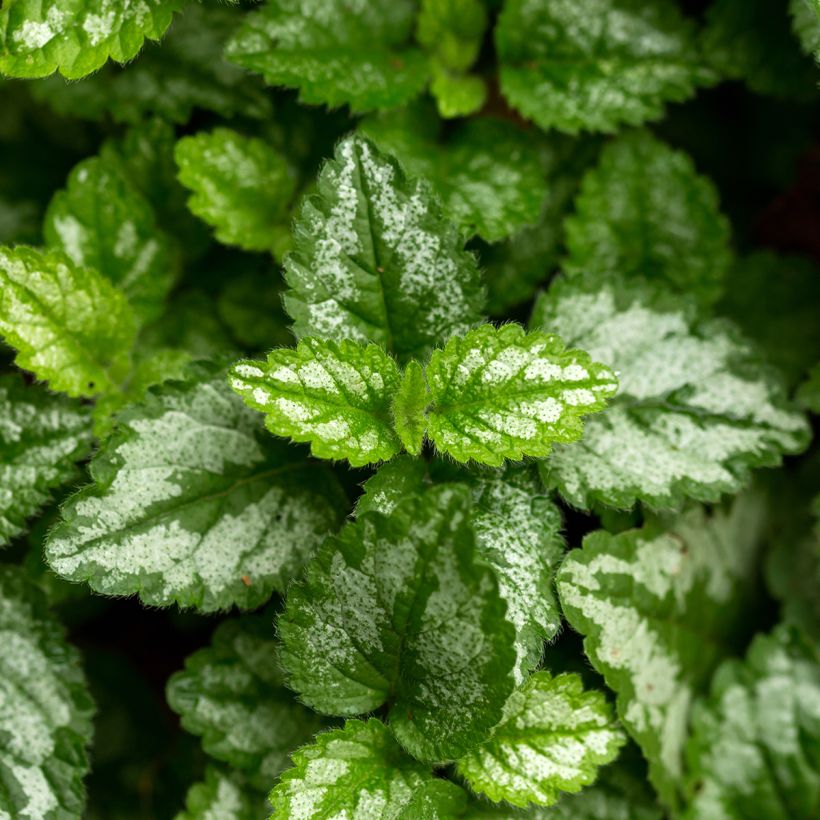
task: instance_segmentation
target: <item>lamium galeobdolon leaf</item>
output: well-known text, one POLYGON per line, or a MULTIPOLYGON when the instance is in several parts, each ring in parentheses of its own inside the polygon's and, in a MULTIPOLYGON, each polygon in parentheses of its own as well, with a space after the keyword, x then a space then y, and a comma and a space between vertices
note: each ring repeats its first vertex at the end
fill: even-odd
POLYGON ((18 374, 0 375, 0 546, 24 531, 27 519, 39 511, 49 500, 54 490, 80 477, 76 464, 90 452, 92 442, 90 409, 33 385, 26 385, 18 374))
POLYGON ((156 216, 150 204, 131 183, 114 161, 94 157, 80 163, 72 170, 65 189, 57 192, 51 200, 45 217, 43 231, 47 245, 66 253, 76 265, 96 270, 111 281, 126 297, 141 320, 156 319, 162 311, 165 298, 173 283, 177 265, 176 251, 169 236, 158 227, 156 216))
POLYGON ((585 690, 580 677, 574 674, 562 674, 555 677, 543 669, 535 673, 511 695, 505 707, 503 720, 493 729, 492 736, 458 761, 458 770, 472 789, 495 802, 504 801, 523 808, 531 804, 546 806, 557 802, 563 792, 577 792, 594 781, 600 767, 616 757, 626 738, 602 692, 585 690))
POLYGON ((228 45, 226 53, 230 59, 245 68, 262 74, 268 84, 299 89, 300 100, 306 103, 336 106, 348 104, 354 113, 402 105, 420 94, 428 79, 427 60, 420 50, 411 44, 416 4, 410 0, 268 0, 259 10, 252 13, 228 45))
POLYGON ((52 389, 66 392, 70 396, 91 396, 115 390, 129 372, 131 350, 136 334, 136 324, 133 312, 122 293, 107 279, 92 269, 77 266, 68 256, 58 251, 40 251, 23 246, 12 248, 0 247, 0 333, 17 351, 16 364, 48 382, 52 389))
POLYGON ((820 743, 820 658, 816 644, 789 627, 780 625, 770 635, 757 635, 744 660, 734 659, 726 661, 715 674, 708 699, 698 705, 694 713, 692 732, 687 749, 689 768, 688 784, 691 801, 684 815, 687 819, 751 817, 772 820, 783 818, 806 820, 816 817, 820 803, 820 763, 817 750, 820 743))
POLYGON ((662 116, 666 102, 679 102, 693 96, 696 86, 714 77, 703 65, 692 22, 684 19, 673 0, 507 0, 494 33, 499 62, 501 91, 512 106, 544 129, 555 128, 573 134, 583 130, 613 132, 622 124, 638 124, 662 116))
POLYGON ((291 588, 278 628, 283 642, 282 659, 290 684, 307 704, 323 713, 353 716, 387 705, 390 727, 401 744, 420 760, 437 761, 455 758, 480 741, 500 717, 504 702, 513 687, 514 627, 505 620, 506 607, 491 569, 482 563, 470 522, 469 490, 463 487, 444 485, 407 498, 387 516, 370 511, 326 541, 309 564, 304 579, 291 588))
POLYGON ((286 771, 270 795, 275 817, 293 820, 327 820, 340 817, 362 818, 377 817, 391 818, 454 817, 464 814, 467 800, 465 792, 453 783, 435 777, 430 769, 407 755, 380 720, 373 718, 366 721, 347 720, 344 727, 320 734, 312 745, 301 748, 293 754, 294 767, 286 771))
POLYGON ((288 208, 296 189, 296 173, 286 158, 263 140, 244 136, 228 128, 218 128, 209 133, 199 133, 182 139, 176 144, 175 154, 180 180, 192 193, 188 200, 190 210, 214 228, 217 240, 252 251, 268 250, 280 257, 289 243, 288 208))
POLYGON ((285 689, 276 659, 277 643, 274 638, 272 618, 264 616, 246 616, 221 623, 214 633, 211 645, 186 658, 185 669, 170 677, 167 689, 169 705, 180 715, 183 728, 202 737, 203 748, 209 755, 242 771, 252 787, 266 791, 288 764, 288 755, 297 747, 307 742, 325 725, 321 717, 297 703, 294 695, 285 689))
POLYGON ((180 811, 173 820, 260 820, 269 814, 269 807, 263 795, 250 788, 239 773, 214 766, 208 766, 205 770, 203 782, 196 783, 187 791, 185 810, 180 811))
POLYGON ((309 336, 377 342, 402 360, 425 357, 435 345, 479 322, 485 298, 475 257, 463 249, 463 240, 456 227, 444 219, 438 202, 424 182, 406 179, 395 161, 380 154, 370 142, 360 137, 350 137, 338 145, 334 159, 328 162, 319 174, 316 194, 306 199, 294 224, 293 250, 285 262, 286 278, 290 288, 284 299, 298 338, 309 336))
POLYGON ((565 221, 568 256, 562 268, 568 275, 587 272, 605 277, 613 270, 627 278, 644 277, 694 297, 703 304, 711 304, 720 296, 731 259, 728 220, 719 212, 717 191, 711 181, 698 175, 692 162, 686 154, 673 150, 643 130, 624 134, 606 146, 601 154, 598 165, 584 176, 575 204, 575 213, 565 221))
POLYGON ((545 456, 551 452, 553 442, 571 442, 582 436, 582 415, 601 411, 617 389, 618 381, 610 367, 593 361, 583 350, 566 350, 560 338, 544 333, 526 334, 519 325, 511 324, 496 328, 488 324, 450 340, 443 349, 434 352, 426 369, 431 404, 428 413, 428 436, 441 451, 461 462, 474 461, 495 466, 501 465, 505 459, 520 459, 522 455, 545 456))
POLYGON ((0 11, 0 74, 23 78, 44 77, 58 71, 67 79, 78 79, 97 70, 110 59, 124 64, 135 57, 146 39, 159 40, 168 28, 175 13, 184 7, 185 0, 84 0, 8 0, 0 11))
POLYGON ((65 641, 62 628, 47 610, 45 595, 29 581, 21 568, 4 565, 0 567, 0 635, 3 639, 0 660, 0 817, 24 820, 52 820, 82 816, 85 800, 83 779, 89 768, 86 749, 92 738, 93 703, 87 689, 78 652, 65 641))
POLYGON ((751 467, 778 465, 783 454, 799 452, 808 443, 806 419, 788 403, 779 378, 764 365, 732 324, 722 321, 700 321, 682 298, 672 298, 639 283, 630 284, 614 275, 604 282, 598 277, 556 281, 536 305, 531 325, 554 333, 612 367, 618 375, 619 391, 607 412, 587 420, 582 441, 569 446, 559 445, 543 466, 544 477, 573 505, 588 508, 596 501, 619 508, 631 507, 638 500, 656 507, 675 507, 687 496, 703 501, 717 500, 721 493, 738 491, 746 481, 751 467))
POLYGON ((144 401, 130 407, 119 416, 117 428, 92 461, 90 469, 94 482, 64 504, 62 522, 52 531, 46 547, 47 560, 56 573, 75 581, 87 581, 94 590, 111 595, 139 594, 144 603, 165 606, 175 603, 210 611, 236 606, 252 608, 266 601, 274 589, 281 590, 300 569, 322 536, 337 525, 345 502, 335 479, 323 466, 305 461, 302 453, 273 439, 259 423, 259 417, 232 394, 222 369, 204 365, 193 367, 186 382, 170 382, 149 392, 144 401))
POLYGON ((571 626, 583 635, 586 655, 617 695, 618 715, 649 761, 649 776, 665 804, 673 808, 678 804, 689 713, 693 700, 705 691, 714 668, 746 638, 747 608, 752 605, 762 526, 763 504, 758 496, 740 496, 727 512, 719 509, 710 515, 696 507, 671 520, 653 520, 642 528, 613 535, 601 530, 585 537, 582 549, 570 552, 558 571, 556 582, 563 611, 571 626))
POLYGON ((249 406, 264 413, 266 426, 273 434, 311 443, 312 453, 320 458, 349 460, 353 467, 388 459, 402 448, 391 424, 391 400, 399 385, 400 375, 395 363, 378 344, 364 346, 345 341, 338 343, 309 338, 301 340, 296 349, 273 350, 266 361, 242 361, 234 365, 230 374, 231 386, 249 406))

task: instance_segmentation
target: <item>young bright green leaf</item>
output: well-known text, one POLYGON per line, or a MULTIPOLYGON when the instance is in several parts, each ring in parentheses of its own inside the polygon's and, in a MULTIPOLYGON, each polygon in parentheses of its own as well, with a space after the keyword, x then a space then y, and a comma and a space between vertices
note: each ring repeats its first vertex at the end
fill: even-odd
POLYGON ((202 737, 203 748, 211 756, 243 771, 253 787, 266 791, 288 764, 288 754, 306 742, 324 725, 320 717, 297 703, 293 695, 284 688, 276 660, 277 645, 271 618, 264 616, 245 616, 224 622, 216 629, 210 646, 197 651, 186 659, 185 669, 173 675, 168 682, 167 693, 170 706, 180 715, 183 728, 202 737))
POLYGON ((417 39, 444 67, 457 71, 464 71, 470 68, 477 58, 487 23, 487 11, 481 0, 421 0, 417 23, 417 39))
POLYGON ((583 549, 570 551, 558 572, 556 584, 564 613, 571 626, 583 634, 586 656, 616 693, 619 717, 649 762, 650 778, 665 804, 675 807, 691 701, 707 686, 712 671, 744 636, 744 625, 754 588, 761 535, 762 506, 759 498, 749 495, 740 497, 728 512, 718 510, 711 515, 696 507, 670 521, 652 521, 642 529, 626 531, 615 536, 600 530, 584 538, 583 549))
POLYGON ((175 816, 174 820, 262 820, 269 815, 269 808, 264 796, 249 788, 239 773, 212 766, 205 768, 204 781, 191 786, 186 795, 186 808, 175 816))
POLYGON ((806 420, 787 403, 779 379, 762 365, 746 342, 727 321, 696 322, 686 303, 616 277, 607 282, 580 278, 555 282, 536 305, 531 326, 551 331, 611 365, 619 378, 620 392, 607 412, 587 422, 583 438, 577 445, 557 447, 550 460, 543 465, 546 479, 573 505, 588 508, 597 501, 618 508, 629 508, 638 500, 659 508, 679 506, 686 496, 703 501, 716 501, 722 492, 735 492, 745 484, 751 467, 776 465, 783 454, 801 451, 808 439, 806 420))
POLYGON ((125 64, 136 56, 146 39, 159 40, 168 28, 175 13, 184 7, 186 0, 143 0, 139 3, 121 0, 8 0, 0 11, 0 74, 23 78, 44 77, 58 71, 66 78, 74 80, 96 71, 110 59, 125 64))
POLYGON ((433 74, 430 86, 430 92, 435 99, 438 112, 442 118, 449 119, 460 117, 465 117, 480 110, 486 102, 487 94, 487 85, 483 78, 473 75, 453 73, 436 65, 432 67, 433 74))
POLYGON ((274 808, 273 817, 290 820, 328 820, 339 817, 364 818, 450 818, 461 814, 466 805, 466 794, 454 784, 435 778, 429 768, 409 757, 396 742, 382 721, 372 718, 366 721, 347 720, 344 727, 320 734, 312 745, 301 748, 293 754, 294 767, 286 771, 269 797, 274 808), (417 813, 420 799, 425 803, 426 813, 417 813))
POLYGON ((809 102, 816 97, 817 75, 812 60, 801 53, 800 46, 792 31, 787 3, 782 0, 717 0, 708 7, 702 39, 703 54, 709 65, 727 79, 743 80, 754 92, 809 102))
POLYGON ((544 333, 527 333, 518 325, 510 324, 497 328, 485 325, 449 341, 444 349, 433 352, 426 371, 431 403, 428 415, 428 436, 441 451, 461 462, 472 460, 495 466, 501 465, 505 459, 520 459, 523 455, 544 456, 550 453, 553 442, 576 441, 582 434, 582 415, 601 411, 618 387, 616 377, 609 367, 595 362, 582 350, 566 350, 560 338, 544 333))
POLYGON ((294 250, 285 261, 286 278, 291 290, 283 297, 298 337, 315 336, 339 340, 348 338, 379 343, 402 360, 423 356, 454 333, 462 332, 479 320, 485 299, 475 257, 463 249, 463 240, 455 226, 443 219, 438 202, 423 182, 407 180, 394 160, 381 155, 368 140, 352 136, 339 144, 334 159, 325 164, 319 176, 316 195, 306 198, 294 226, 294 250))
POLYGON ((31 83, 32 94, 63 115, 98 121, 109 116, 117 122, 140 124, 147 116, 156 115, 169 122, 186 123, 195 108, 211 111, 228 119, 238 116, 260 119, 272 116, 272 106, 264 84, 223 58, 224 44, 245 17, 245 9, 203 0, 189 5, 175 20, 160 44, 149 43, 135 61, 124 68, 109 65, 81 82, 68 82, 57 75, 31 83))
POLYGON ((509 121, 485 117, 469 120, 452 131, 444 140, 440 134, 440 121, 426 105, 415 105, 399 111, 372 116, 361 122, 360 130, 382 150, 394 155, 410 175, 427 179, 441 198, 448 213, 467 233, 477 234, 489 242, 497 241, 536 221, 547 191, 537 147, 531 136, 509 121))
POLYGON ((0 375, 0 496, 0 547, 24 531, 26 520, 40 510, 49 500, 53 491, 80 476, 75 463, 87 455, 91 447, 92 439, 89 408, 54 395, 35 385, 26 386, 18 374, 0 375))
POLYGON ((392 420, 393 426, 407 452, 413 455, 419 455, 423 445, 426 428, 426 418, 425 413, 429 400, 427 386, 423 368, 416 361, 410 361, 405 369, 391 406, 392 420))
POLYGON ((265 414, 265 424, 272 433, 301 442, 311 442, 311 452, 319 458, 348 460, 354 467, 388 459, 401 450, 401 442, 392 428, 391 401, 400 384, 398 365, 377 345, 361 345, 351 341, 334 342, 308 338, 300 341, 296 349, 278 349, 271 352, 266 361, 240 361, 231 368, 230 384, 248 406, 265 414))
POLYGON ((820 0, 789 0, 789 12, 792 19, 792 27, 800 42, 804 52, 814 56, 816 60, 820 60, 820 0))
POLYGON ((471 751, 457 762, 458 771, 472 790, 496 802, 504 800, 516 806, 525 807, 532 803, 544 806, 555 804, 563 792, 576 792, 595 781, 599 767, 613 760, 626 740, 603 693, 584 690, 581 678, 573 674, 562 674, 554 677, 544 670, 535 673, 511 695, 505 707, 503 718, 489 739, 471 751))
POLYGON ((697 174, 693 163, 686 154, 673 150, 643 130, 624 134, 604 148, 597 167, 586 174, 575 202, 575 213, 565 223, 568 257, 563 268, 568 274, 588 272, 605 278, 614 270, 628 278, 645 277, 697 298, 702 304, 711 304, 719 297, 731 259, 728 221, 719 211, 718 194, 710 180, 697 174))
POLYGON ((545 129, 555 128, 573 134, 583 130, 613 132, 622 123, 634 125, 661 117, 667 102, 679 102, 693 96, 696 86, 713 78, 704 66, 695 41, 695 26, 684 18, 672 0, 506 0, 495 31, 496 48, 499 56, 501 91, 513 107, 545 129))
POLYGON ((820 701, 820 657, 816 646, 788 628, 780 625, 771 635, 757 635, 744 662, 729 659, 715 674, 709 698, 696 709, 693 721, 693 733, 688 746, 690 804, 684 816, 690 820, 702 818, 745 818, 808 820, 816 816, 820 805, 820 769, 817 752, 820 736, 818 705, 820 701))
POLYGON ((0 247, 0 334, 17 350, 16 363, 49 383, 52 389, 65 392, 72 396, 90 396, 115 390, 130 369, 130 354, 137 329, 133 312, 122 293, 106 278, 94 270, 77 266, 69 257, 57 250, 43 252, 23 246, 14 248, 0 247))
POLYGON ((305 580, 290 588, 286 609, 277 625, 283 642, 282 658, 290 684, 307 704, 326 714, 357 715, 387 704, 391 728, 401 744, 420 760, 439 761, 457 757, 482 740, 501 715, 504 701, 513 688, 514 628, 504 619, 506 608, 492 570, 481 563, 469 519, 469 496, 467 488, 445 485, 405 499, 388 517, 376 512, 366 513, 325 542, 308 566, 305 580))
POLYGON ((410 0, 373 0, 351 3, 347 0, 268 0, 262 8, 250 14, 227 48, 227 57, 242 67, 262 74, 268 84, 298 89, 300 101, 312 104, 326 104, 332 107, 348 104, 354 113, 402 105, 420 94, 428 79, 427 61, 422 53, 409 42, 414 21, 415 3, 410 0))
POLYGON ((63 505, 63 520, 51 533, 45 549, 48 562, 57 573, 73 581, 87 581, 93 590, 110 595, 138 594, 145 604, 193 606, 205 612, 236 606, 252 609, 266 601, 274 589, 283 590, 292 576, 298 572, 324 534, 337 525, 344 502, 334 478, 322 466, 306 462, 301 453, 269 437, 257 418, 228 388, 223 370, 201 365, 192 368, 187 382, 172 382, 150 391, 142 403, 131 406, 119 416, 116 430, 90 463, 93 482, 63 505))
POLYGON ((170 237, 159 228, 152 207, 115 164, 98 157, 93 157, 78 164, 71 172, 66 188, 54 195, 46 213, 43 229, 46 244, 67 254, 77 266, 95 269, 113 282, 124 294, 141 320, 155 319, 161 314, 166 296, 174 281, 177 263, 170 237))
POLYGON ((245 137, 231 129, 218 128, 209 133, 201 133, 181 139, 176 145, 175 156, 179 169, 179 179, 192 192, 187 204, 192 212, 214 227, 217 239, 226 244, 253 251, 268 250, 277 254, 288 234, 288 207, 295 193, 296 180, 294 171, 287 159, 261 139, 245 137))
POLYGON ((62 628, 48 612, 45 597, 26 577, 22 569, 4 564, 0 569, 0 634, 3 638, 0 659, 0 816, 22 820, 56 820, 82 816, 85 799, 83 779, 89 767, 86 749, 92 738, 93 703, 87 690, 78 652, 65 641, 62 628))

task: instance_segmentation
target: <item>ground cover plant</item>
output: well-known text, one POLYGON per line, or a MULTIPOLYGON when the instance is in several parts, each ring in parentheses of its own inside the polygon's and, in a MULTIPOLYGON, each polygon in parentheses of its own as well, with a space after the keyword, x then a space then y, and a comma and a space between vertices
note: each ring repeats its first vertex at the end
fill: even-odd
POLYGON ((0 818, 160 818, 230 820, 265 818, 656 818, 793 820, 820 816, 820 459, 815 435, 820 407, 820 2, 812 0, 278 0, 232 4, 180 0, 1 0, 0 34, 0 818))

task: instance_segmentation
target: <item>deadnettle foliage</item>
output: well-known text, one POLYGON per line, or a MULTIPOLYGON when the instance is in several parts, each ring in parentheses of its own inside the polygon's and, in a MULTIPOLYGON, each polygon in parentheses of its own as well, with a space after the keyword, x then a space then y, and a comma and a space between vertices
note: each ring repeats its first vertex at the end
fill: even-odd
POLYGON ((674 0, 265 0, 257 5, 175 0, 4 0, 0 23, 0 819, 174 818, 178 820, 526 818, 804 820, 820 816, 820 461, 812 437, 820 410, 820 276, 810 182, 786 190, 817 143, 819 0, 678 2, 674 0))

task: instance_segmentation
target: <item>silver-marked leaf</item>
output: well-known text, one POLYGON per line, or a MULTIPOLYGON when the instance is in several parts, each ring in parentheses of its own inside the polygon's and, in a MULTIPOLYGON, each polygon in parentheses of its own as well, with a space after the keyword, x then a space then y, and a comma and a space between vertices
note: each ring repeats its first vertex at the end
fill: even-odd
POLYGON ((205 771, 203 782, 196 783, 190 787, 187 793, 185 810, 178 813, 173 820, 263 820, 269 816, 270 808, 264 796, 258 792, 250 788, 239 773, 208 765, 205 771))
POLYGON ((401 443, 392 427, 391 402, 400 382, 398 367, 382 348, 373 344, 365 346, 349 341, 335 342, 310 338, 301 340, 296 349, 278 349, 271 352, 266 361, 240 361, 231 368, 230 384, 248 406, 265 413, 265 424, 272 433, 301 442, 311 442, 311 452, 319 458, 349 460, 353 467, 388 459, 401 450, 401 443))
POLYGON ((682 760, 691 703, 704 690, 714 669, 745 636, 746 607, 752 603, 760 543, 763 506, 757 496, 747 495, 739 497, 729 511, 718 510, 711 515, 696 507, 670 521, 653 520, 643 528, 614 535, 598 530, 585 538, 582 549, 569 552, 557 575, 557 588, 564 613, 571 626, 585 636, 584 649, 591 662, 617 694, 618 715, 649 761, 650 778, 665 803, 674 809, 677 802, 677 790, 683 771, 682 760))
POLYGON ((3 638, 0 659, 0 817, 22 820, 56 820, 82 816, 85 799, 83 779, 89 768, 86 750, 93 734, 92 721, 94 707, 86 686, 78 652, 65 642, 62 629, 48 612, 45 597, 27 578, 20 568, 0 565, 0 634, 3 638))
POLYGON ((274 810, 273 817, 291 820, 328 820, 341 817, 362 818, 376 817, 419 820, 423 817, 448 819, 462 814, 466 804, 466 794, 455 784, 434 778, 432 771, 406 754, 381 721, 373 718, 366 721, 347 720, 344 727, 320 734, 312 745, 301 748, 293 754, 293 767, 285 772, 270 797, 274 810))
POLYGON ((512 106, 546 130, 554 128, 573 134, 583 130, 614 132, 622 122, 635 125, 661 116, 667 102, 679 102, 692 96, 698 84, 712 80, 713 75, 703 64, 696 42, 694 25, 685 19, 671 0, 506 0, 495 31, 495 41, 500 63, 500 89, 512 106))
POLYGON ((53 570, 69 580, 86 581, 96 591, 111 595, 138 594, 146 604, 165 606, 175 603, 210 612, 235 605, 251 609, 266 601, 274 589, 281 590, 300 569, 324 534, 336 526, 345 504, 335 479, 320 465, 306 462, 301 453, 268 436, 256 415, 231 393, 222 370, 203 365, 192 368, 186 382, 170 382, 149 392, 143 402, 127 408, 118 418, 117 429, 90 463, 93 483, 65 503, 62 522, 52 531, 46 545, 46 557, 53 570))
POLYGON ((0 376, 0 546, 25 530, 26 520, 39 511, 49 500, 53 491, 80 476, 75 464, 90 452, 92 441, 91 421, 89 408, 54 395, 35 385, 26 386, 18 374, 0 376))
POLYGON ((113 282, 124 294, 141 320, 156 319, 162 311, 165 298, 174 281, 177 264, 175 252, 169 236, 157 226, 155 214, 150 204, 113 162, 94 157, 78 164, 71 172, 66 188, 53 196, 45 216, 43 231, 47 245, 65 252, 79 267, 93 268, 113 282))
POLYGON ((356 502, 356 516, 375 511, 389 516, 402 500, 423 490, 425 486, 427 470, 425 461, 407 454, 402 454, 382 465, 363 485, 363 492, 356 502))
POLYGON ((253 251, 269 250, 279 257, 289 244, 289 218, 288 207, 296 190, 296 174, 287 159, 261 139, 246 137, 228 128, 218 128, 209 133, 199 133, 182 139, 176 144, 175 157, 179 170, 179 179, 192 193, 188 200, 189 209, 214 228, 216 237, 220 242, 253 251))
POLYGON ((173 675, 168 682, 167 693, 169 705, 180 715, 183 728, 202 737, 203 748, 211 756, 243 771, 253 787, 266 791, 288 764, 288 754, 306 742, 325 724, 319 716, 297 703, 293 694, 284 689, 276 658, 278 644, 274 639, 273 619, 265 616, 245 616, 222 623, 214 633, 211 645, 192 654, 185 660, 185 669, 173 675))
POLYGON ((817 750, 820 743, 820 656, 816 645, 782 624, 769 635, 757 635, 744 660, 729 660, 720 667, 714 677, 709 698, 695 708, 692 734, 686 751, 690 770, 688 784, 691 801, 684 816, 689 820, 704 818, 745 818, 805 820, 816 817, 820 806, 820 763, 817 750))
POLYGON ((0 334, 17 350, 16 363, 49 383, 52 389, 66 392, 70 396, 91 396, 116 390, 129 371, 131 350, 136 334, 136 324, 133 312, 122 293, 107 279, 94 270, 76 266, 69 257, 58 251, 43 252, 22 246, 13 249, 0 247, 0 334))
POLYGON ((537 143, 522 129, 507 120, 485 117, 469 120, 455 128, 444 138, 439 134, 440 122, 428 105, 415 105, 404 109, 367 118, 360 124, 360 130, 382 150, 394 155, 410 176, 426 178, 441 198, 447 213, 469 234, 476 234, 491 242, 505 238, 538 218, 547 189, 541 169, 537 143))
POLYGON ((592 357, 607 362, 618 375, 620 390, 607 412, 587 421, 582 441, 570 446, 558 446, 543 467, 545 478, 573 505, 589 508, 595 502, 626 509, 639 500, 657 507, 678 507, 686 496, 702 501, 716 501, 722 492, 735 492, 745 484, 751 467, 778 465, 783 454, 801 451, 809 437, 805 419, 788 404, 778 376, 766 368, 732 324, 722 321, 698 322, 681 297, 667 298, 645 287, 613 277, 608 281, 580 277, 556 282, 536 305, 531 326, 561 335, 568 343, 586 349, 592 357))
POLYGON ((0 74, 23 78, 44 77, 58 71, 67 79, 78 79, 97 70, 110 59, 125 64, 137 55, 146 38, 158 41, 168 28, 175 13, 185 6, 185 0, 141 0, 137 3, 128 0, 7 0, 0 11, 0 74))
POLYGON ((381 155, 368 140, 353 136, 340 143, 333 158, 320 171, 316 195, 306 198, 294 226, 294 250, 285 261, 286 278, 291 290, 283 297, 298 337, 310 336, 378 342, 402 360, 424 357, 435 346, 479 321, 485 298, 475 257, 465 250, 457 228, 442 217, 440 205, 423 182, 406 180, 395 161, 381 155))
POLYGON ((262 74, 268 84, 298 89, 301 102, 334 106, 348 104, 354 113, 399 106, 419 95, 426 84, 429 72, 426 58, 410 41, 414 23, 415 3, 410 0, 268 0, 261 9, 250 14, 241 28, 228 44, 226 53, 229 59, 245 68, 262 74))
POLYGON ((583 431, 582 416, 604 409, 606 402, 617 390, 617 380, 611 368, 593 361, 583 350, 567 350, 559 337, 544 333, 526 333, 519 325, 509 324, 499 328, 484 325, 449 341, 444 349, 434 351, 426 370, 431 403, 428 413, 428 436, 441 451, 461 462, 472 460, 495 466, 501 465, 505 459, 520 459, 523 455, 546 456, 551 452, 553 442, 570 442, 579 439, 583 431))
POLYGON ((308 566, 305 579, 290 589, 286 608, 277 625, 283 642, 282 658, 290 684, 307 704, 326 714, 357 715, 388 705, 390 726, 401 744, 419 759, 437 761, 455 758, 482 740, 501 715, 503 704, 513 687, 514 629, 504 618, 506 607, 492 571, 481 563, 469 519, 469 490, 446 484, 405 500, 388 517, 376 512, 365 513, 322 546, 308 566))
POLYGON ((597 167, 586 173, 575 201, 576 213, 565 221, 568 257, 563 266, 567 274, 587 272, 606 277, 613 269, 627 278, 640 277, 658 281, 674 289, 695 296, 702 304, 712 304, 720 295, 731 259, 728 221, 719 211, 717 191, 711 181, 697 174, 693 163, 686 154, 673 150, 643 130, 622 135, 603 149, 597 167))
POLYGON ((602 692, 584 689, 581 678, 573 673, 554 676, 544 670, 533 674, 507 701, 502 721, 494 728, 492 737, 457 761, 458 771, 472 789, 496 802, 504 800, 516 806, 525 807, 532 803, 546 807, 557 802, 563 792, 576 793, 596 779, 599 767, 613 760, 627 739, 616 721, 613 710, 602 692))

